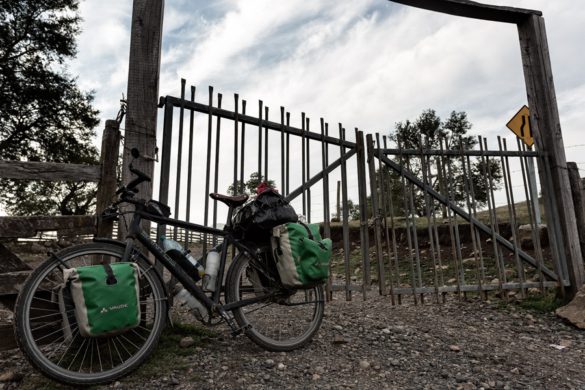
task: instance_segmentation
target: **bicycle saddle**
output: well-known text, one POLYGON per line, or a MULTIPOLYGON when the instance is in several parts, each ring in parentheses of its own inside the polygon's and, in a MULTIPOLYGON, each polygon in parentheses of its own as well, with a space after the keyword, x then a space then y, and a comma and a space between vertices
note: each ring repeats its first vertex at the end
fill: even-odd
POLYGON ((234 196, 223 195, 218 193, 210 193, 209 195, 212 199, 220 201, 225 204, 229 207, 233 207, 231 208, 237 207, 243 204, 247 201, 249 197, 247 194, 243 194, 234 196))

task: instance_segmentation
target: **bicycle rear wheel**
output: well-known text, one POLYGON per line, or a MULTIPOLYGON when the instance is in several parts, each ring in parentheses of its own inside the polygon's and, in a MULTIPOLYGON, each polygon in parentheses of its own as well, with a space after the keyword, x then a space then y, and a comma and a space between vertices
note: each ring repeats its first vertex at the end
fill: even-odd
POLYGON ((18 297, 15 309, 15 330, 17 343, 29 361, 45 375, 58 381, 73 385, 92 385, 110 382, 127 374, 139 366, 154 350, 164 325, 167 311, 166 294, 154 269, 137 251, 129 261, 136 261, 141 270, 139 285, 142 320, 138 326, 115 336, 93 337, 81 337, 75 318, 73 302, 67 296, 63 297, 66 315, 70 324, 68 331, 56 297, 63 282, 63 262, 69 267, 76 267, 97 264, 102 261, 120 262, 125 248, 105 243, 92 243, 65 249, 43 263, 30 275, 18 297))
POLYGON ((244 328, 247 336, 254 342, 265 349, 278 352, 283 351, 291 351, 304 345, 310 341, 321 325, 324 311, 324 296, 322 286, 317 286, 307 290, 293 290, 283 288, 274 269, 272 273, 257 259, 252 259, 249 254, 240 253, 234 260, 229 269, 226 281, 226 299, 228 303, 236 302, 265 295, 266 299, 233 310, 234 316, 240 327, 244 328))

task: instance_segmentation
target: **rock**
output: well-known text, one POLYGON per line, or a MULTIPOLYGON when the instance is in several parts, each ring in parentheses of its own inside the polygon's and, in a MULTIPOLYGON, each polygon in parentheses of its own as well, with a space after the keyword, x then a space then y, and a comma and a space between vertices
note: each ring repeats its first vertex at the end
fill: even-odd
POLYGON ((265 367, 270 369, 275 367, 276 364, 274 360, 272 359, 267 359, 264 363, 265 367))
POLYGON ((281 363, 278 363, 277 368, 277 369, 281 371, 285 370, 286 367, 285 364, 281 363))
POLYGON ((348 342, 349 341, 342 336, 340 335, 335 335, 332 343, 335 344, 347 344, 348 342))
POLYGON ((585 287, 582 287, 573 300, 567 305, 557 309, 555 313, 558 316, 569 322, 575 326, 581 329, 585 329, 585 287))
POLYGON ((343 330, 343 327, 340 325, 334 325, 333 328, 339 331, 343 330))
POLYGON ((315 381, 316 381, 320 379, 321 377, 320 375, 315 373, 314 375, 313 373, 312 380, 315 381))
POLYGON ((188 348, 194 345, 195 343, 194 339, 192 337, 188 336, 189 337, 185 337, 180 340, 179 345, 182 348, 188 348))
POLYGON ((460 352, 461 350, 460 346, 456 345, 450 345, 449 348, 452 351, 456 352, 460 352))
POLYGON ((380 331, 384 334, 391 334, 391 330, 389 328, 385 328, 380 331))
POLYGON ((14 371, 7 371, 1 374, 0 375, 0 382, 19 382, 23 379, 24 375, 21 373, 14 371))
POLYGON ((315 373, 321 375, 325 373, 325 371, 324 367, 320 366, 317 366, 315 369, 315 373))
POLYGON ((363 369, 368 369, 370 367, 370 363, 366 360, 361 360, 359 363, 360 368, 363 369))

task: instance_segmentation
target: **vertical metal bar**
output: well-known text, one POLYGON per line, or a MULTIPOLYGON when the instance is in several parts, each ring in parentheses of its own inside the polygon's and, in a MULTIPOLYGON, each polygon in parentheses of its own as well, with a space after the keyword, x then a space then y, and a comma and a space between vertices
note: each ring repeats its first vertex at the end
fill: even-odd
POLYGON ((237 183, 238 173, 238 163, 239 141, 239 96, 238 93, 234 94, 234 162, 233 183, 233 187, 234 195, 238 194, 238 187, 237 183))
MULTIPOLYGON (((466 197, 465 195, 468 212, 471 216, 472 214, 470 196, 471 189, 469 185, 469 175, 467 174, 466 163, 466 159, 464 153, 463 144, 460 136, 459 141, 459 148, 461 160, 462 168, 462 172, 465 191, 466 197)), ((470 233, 472 240, 473 249, 475 258, 477 259, 476 234, 476 230, 473 221, 470 221, 470 233)), ((460 276, 462 285, 465 285, 465 273, 463 265, 463 260, 461 260, 460 266, 461 266, 460 270, 461 272, 460 276)), ((463 295, 466 297, 467 295, 464 291, 463 295)))
MULTIPOLYGON (((483 279, 480 271, 483 269, 483 252, 481 242, 481 238, 479 230, 474 225, 471 233, 474 246, 474 256, 476 267, 476 274, 478 290, 481 296, 483 292, 483 279)), ((468 187, 468 208, 469 214, 476 218, 477 218, 477 214, 475 190, 473 179, 472 167, 469 155, 464 153, 466 165, 462 166, 468 187)), ((463 150, 463 145, 462 138, 460 138, 460 146, 463 150)), ((502 278, 500 276, 498 279, 500 287, 502 282, 502 278)))
POLYGON ((360 245, 362 260, 363 275, 362 287, 364 300, 366 299, 366 295, 370 288, 371 283, 369 251, 369 242, 367 220, 368 222, 367 205, 365 167, 365 153, 363 133, 359 131, 355 127, 357 172, 358 178, 358 194, 360 217, 360 245))
MULTIPOLYGON (((212 137, 212 131, 213 107, 213 87, 209 85, 209 99, 208 130, 206 164, 206 180, 204 197, 205 201, 204 210, 204 226, 208 226, 209 210, 209 198, 208 196, 210 188, 211 153, 212 137)), ((205 256, 207 249, 207 233, 205 233, 203 239, 203 256, 205 256)))
MULTIPOLYGON (((495 186, 491 169, 491 162, 490 158, 487 154, 485 157, 485 168, 487 173, 486 177, 488 181, 488 202, 491 202, 491 207, 493 214, 495 234, 500 235, 499 223, 496 211, 496 206, 495 201, 494 190, 495 186)), ((501 245, 496 245, 497 251, 495 254, 497 260, 500 265, 505 283, 507 283, 507 278, 505 266, 504 256, 501 249, 501 245)), ((487 139, 483 138, 483 142, 484 150, 488 152, 487 139)), ((495 240, 492 238, 493 242, 495 240)))
POLYGON ((301 172, 302 170, 301 178, 301 182, 303 190, 302 193, 302 213, 305 218, 307 214, 306 205, 306 191, 304 187, 306 180, 306 168, 305 141, 306 141, 305 137, 306 125, 305 118, 305 114, 306 113, 302 112, 301 117, 302 125, 301 148, 301 172))
MULTIPOLYGON (((264 139, 264 161, 265 167, 264 172, 265 180, 267 181, 269 180, 268 173, 268 168, 269 164, 268 159, 269 144, 268 137, 268 131, 269 131, 268 127, 265 127, 264 132, 265 130, 264 139)), ((269 119, 269 108, 267 105, 265 108, 265 119, 268 123, 269 119)))
MULTIPOLYGON (((323 198, 324 238, 331 238, 330 229, 329 204, 329 174, 325 170, 328 165, 328 145, 325 141, 325 126, 324 119, 320 118, 322 165, 322 170, 324 171, 323 182, 323 198)), ((329 276, 326 286, 326 296, 328 301, 332 300, 332 282, 331 265, 330 263, 329 276)))
POLYGON ((280 117, 281 117, 280 121, 281 125, 281 154, 280 152, 281 160, 281 178, 280 187, 283 194, 286 194, 285 177, 285 133, 284 129, 285 123, 285 110, 282 105, 280 108, 280 117))
MULTIPOLYGON (((372 212, 372 216, 374 220, 374 234, 376 253, 376 257, 378 269, 378 280, 379 294, 386 295, 386 282, 382 244, 381 217, 381 207, 380 202, 384 202, 379 198, 381 198, 382 189, 379 190, 381 184, 377 177, 374 158, 374 144, 372 135, 368 134, 366 137, 367 151, 367 160, 370 183, 370 192, 372 212)), ((366 235, 368 235, 367 217, 366 219, 366 235)), ((394 299, 393 295, 392 282, 391 285, 391 290, 392 300, 394 299)), ((363 141, 363 133, 360 132, 361 137, 363 141)), ((365 181, 365 173, 363 179, 365 181)), ((366 198, 365 193, 363 198, 366 198)), ((364 184, 364 191, 365 189, 365 183, 364 184)))
MULTIPOLYGON (((522 299, 526 296, 526 290, 523 285, 526 280, 524 269, 520 261, 518 250, 518 231, 515 206, 514 203, 514 197, 508 157, 502 154, 500 157, 501 164, 503 171, 503 176, 505 189, 510 226, 512 233, 512 237, 514 244, 514 256, 520 287, 522 299)), ((507 151, 506 143, 504 138, 504 146, 502 149, 502 138, 498 135, 498 145, 500 152, 507 151)))
MULTIPOLYGON (((306 149, 306 175, 305 177, 307 181, 311 178, 310 171, 310 138, 307 137, 305 141, 306 149)), ((307 194, 307 221, 311 224, 311 207, 312 209, 311 200, 311 188, 309 187, 306 192, 307 194)), ((306 117, 306 132, 309 133, 310 131, 310 118, 306 117)))
MULTIPOLYGON (((446 285, 445 280, 445 268, 449 269, 443 265, 441 242, 438 230, 439 230, 436 215, 433 216, 434 228, 434 232, 436 243, 438 250, 437 249, 439 268, 440 272, 439 273, 440 278, 439 283, 442 286, 446 285)), ((443 155, 435 156, 435 158, 437 169, 437 179, 439 186, 439 190, 442 195, 449 199, 448 191, 446 187, 443 160, 443 155)), ((442 224, 447 216, 446 206, 440 203, 441 218, 442 224)), ((445 304, 447 293, 443 292, 442 295, 442 300, 445 304)), ((442 144, 443 141, 440 137, 439 144, 442 144)), ((451 247, 454 248, 453 242, 451 242, 451 247)), ((451 229, 448 229, 450 234, 452 235, 451 229)), ((446 262, 448 263, 448 256, 447 254, 446 262)), ((451 253, 454 255, 454 251, 451 253)))
MULTIPOLYGON (((546 185, 552 196, 545 197, 549 202, 548 210, 551 212, 547 215, 547 220, 550 219, 552 223, 554 231, 554 244, 553 249, 558 254, 553 258, 555 269, 555 271, 559 277, 559 284, 566 285, 570 280, 567 266, 568 267, 566 254, 562 247, 558 244, 563 242, 561 226, 560 227, 559 213, 555 199, 557 195, 550 190, 553 188, 552 174, 550 164, 548 159, 545 155, 540 156, 541 160, 544 164, 546 185)), ((565 289, 562 287, 561 292, 564 298, 565 294, 565 289)))
POLYGON ((342 193, 343 209, 343 215, 342 219, 343 223, 343 245, 344 253, 345 279, 345 284, 346 300, 350 301, 352 299, 351 284, 350 257, 348 215, 347 200, 348 202, 347 185, 347 169, 345 157, 345 147, 343 143, 345 139, 345 130, 340 122, 339 126, 340 140, 340 156, 342 160, 341 165, 342 193))
MULTIPOLYGON (((239 192, 243 194, 246 190, 244 181, 245 161, 245 126, 245 122, 242 122, 241 133, 241 150, 240 173, 240 182, 241 186, 239 192)), ((246 100, 242 100, 242 115, 246 116, 246 107, 247 103, 246 100)))
MULTIPOLYGON (((528 222, 532 228, 533 213, 532 203, 530 199, 530 185, 527 180, 528 177, 526 159, 527 158, 524 154, 524 149, 520 140, 521 139, 517 139, 517 144, 518 150, 521 154, 520 161, 520 169, 522 173, 522 181, 524 185, 524 195, 526 198, 526 207, 528 215, 528 222)), ((538 265, 538 279, 540 283, 540 291, 544 293, 544 287, 543 283, 544 277, 542 272, 542 268, 543 264, 539 258, 538 265)), ((521 244, 515 241, 514 246, 520 245, 521 244)), ((558 273, 557 269, 554 271, 558 273)), ((534 240, 534 235, 532 237, 534 240)))
MULTIPOLYGON (((170 166, 173 126, 173 104, 167 101, 165 105, 163 132, 161 159, 160 184, 159 189, 159 200, 167 205, 168 201, 170 178, 170 166)), ((167 235, 166 230, 166 225, 158 224, 157 229, 157 239, 160 242, 161 235, 167 235)), ((125 223, 123 218, 119 218, 119 225, 125 223)))
MULTIPOLYGON (((505 294, 502 289, 502 284, 507 282, 505 271, 503 267, 503 263, 499 254, 499 246, 496 239, 496 232, 500 232, 497 228, 497 221, 495 213, 495 202, 493 202, 493 192, 490 187, 494 182, 490 183, 489 163, 488 159, 484 152, 486 150, 483 141, 483 137, 478 136, 478 140, 481 153, 481 159, 483 175, 481 179, 485 182, 486 194, 491 230, 491 237, 494 255, 493 253, 499 276, 498 279, 501 294, 505 294)), ((482 280, 485 280, 485 273, 481 272, 482 280)), ((483 270, 483 261, 481 265, 483 270)), ((475 214, 475 207, 474 209, 474 216, 475 214)))
MULTIPOLYGON (((413 237, 412 235, 413 244, 415 252, 416 277, 418 282, 418 287, 423 287, 422 278, 421 262, 420 253, 420 248, 418 238, 418 231, 416 223, 416 217, 417 211, 414 200, 415 195, 415 188, 413 183, 409 183, 410 190, 409 193, 409 208, 410 212, 407 218, 409 219, 412 230, 413 237)), ((410 158, 406 158, 406 167, 409 172, 411 172, 410 158)), ((424 304, 424 295, 421 291, 420 296, 421 304, 424 304)))
MULTIPOLYGON (((521 153, 520 162, 521 160, 521 168, 523 180, 527 211, 529 217, 529 221, 532 231, 533 242, 536 248, 536 237, 538 234, 534 230, 534 222, 533 207, 531 199, 531 193, 530 189, 531 185, 531 178, 528 173, 528 169, 526 161, 526 157, 524 154, 525 150, 521 141, 517 138, 517 145, 518 149, 521 153)), ((544 278, 542 270, 543 264, 543 260, 541 250, 536 251, 538 267, 538 273, 541 293, 544 293, 544 286, 543 284, 544 278)), ((555 269, 558 275, 559 270, 555 269)), ((516 245, 520 245, 520 243, 515 243, 516 245)))
MULTIPOLYGON (((186 208, 185 219, 188 223, 192 220, 190 218, 191 206, 191 200, 192 182, 193 158, 194 134, 194 123, 195 111, 190 109, 189 137, 188 165, 187 186, 187 193, 186 208)), ((191 93, 190 100, 192 103, 195 102, 196 89, 195 86, 191 86, 191 93)), ((184 246, 188 248, 190 242, 190 237, 188 234, 184 246)))
MULTIPOLYGON (((392 244, 393 259, 395 264, 395 270, 396 286, 399 287, 400 285, 400 274, 398 252, 396 233, 395 211, 394 206, 392 186, 392 182, 391 183, 389 179, 387 192, 389 200, 388 205, 390 210, 391 220, 392 244)), ((382 170, 382 163, 380 159, 382 154, 380 150, 378 153, 379 161, 379 169, 382 170)), ((384 135, 383 140, 384 149, 387 149, 387 137, 384 135)), ((402 304, 402 294, 397 295, 398 304, 402 304)), ((386 235, 388 238, 388 225, 385 219, 386 235)), ((388 171, 386 167, 383 168, 384 176, 388 171)), ((385 187, 383 187, 384 191, 386 192, 385 187)), ((386 247, 389 247, 388 242, 386 247)), ((389 266, 392 267, 392 262, 389 266)), ((390 252, 390 249, 387 250, 390 252)))
MULTIPOLYGON (((461 277, 460 266, 462 266, 462 255, 460 241, 460 235, 457 214, 449 207, 446 208, 449 223, 450 235, 455 272, 458 298, 462 299, 462 293, 461 286, 464 281, 461 277)), ((448 196, 450 202, 455 202, 455 199, 453 185, 452 158, 443 154, 441 155, 447 160, 447 164, 443 164, 444 168, 446 165, 446 172, 447 184, 448 196)), ((449 150, 448 140, 444 138, 444 147, 442 141, 440 145, 441 153, 445 150, 449 150)))
POLYGON ((434 235, 433 236, 432 217, 433 212, 431 209, 431 202, 427 187, 432 186, 430 175, 430 169, 428 165, 427 157, 424 152, 424 149, 428 149, 428 137, 426 140, 425 148, 423 148, 423 142, 422 135, 419 134, 419 149, 421 156, 421 169, 423 178, 423 182, 425 186, 424 195, 425 211, 427 222, 427 227, 429 238, 429 249, 433 266, 433 279, 435 290, 435 302, 439 304, 438 279, 437 269, 438 265, 435 254, 434 235))
MULTIPOLYGON (((216 124, 216 133, 215 156, 214 179, 214 192, 217 193, 218 191, 219 166, 220 152, 220 143, 221 121, 221 117, 217 115, 216 124)), ((213 227, 217 229, 217 200, 213 200, 213 227)), ((221 109, 222 105, 222 94, 218 92, 218 109, 221 109)), ((217 236, 213 235, 213 245, 216 246, 217 244, 217 236)))
MULTIPOLYGON (((286 190, 285 192, 287 196, 290 192, 290 139, 290 135, 287 131, 286 138, 286 167, 285 171, 286 181, 286 190)), ((287 130, 289 129, 290 125, 290 114, 288 111, 286 114, 286 124, 287 130)))
MULTIPOLYGON (((181 78, 181 91, 180 93, 181 101, 179 113, 179 125, 178 154, 177 158, 176 179, 175 196, 174 215, 179 216, 179 209, 181 181, 182 156, 183 142, 184 118, 184 105, 186 80, 181 78)), ((173 239, 177 241, 177 236, 178 228, 174 225, 173 234, 173 239)))
MULTIPOLYGON (((402 169, 400 173, 402 184, 402 190, 404 202, 404 211, 405 229, 407 237, 408 253, 408 258, 410 265, 410 280, 412 291, 412 295, 414 300, 414 304, 417 305, 418 301, 416 290, 415 261, 413 257, 413 247, 410 227, 411 223, 410 214, 414 213, 411 207, 410 197, 412 199, 412 185, 410 189, 410 195, 407 195, 407 188, 406 177, 404 173, 405 165, 405 160, 409 157, 405 157, 402 152, 402 144, 400 138, 397 138, 397 145, 399 152, 399 159, 402 169)), ((416 226, 415 228, 415 236, 416 234, 416 226)))
POLYGON ((263 104, 262 100, 259 100, 259 116, 258 137, 258 173, 259 179, 262 179, 262 136, 263 116, 262 118, 263 112, 263 104))

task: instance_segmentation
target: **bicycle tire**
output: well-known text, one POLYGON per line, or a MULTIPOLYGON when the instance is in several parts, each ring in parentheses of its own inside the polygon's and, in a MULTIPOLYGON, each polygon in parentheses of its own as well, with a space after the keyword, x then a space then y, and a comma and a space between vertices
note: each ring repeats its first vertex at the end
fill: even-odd
POLYGON ((279 281, 270 281, 264 277, 260 288, 258 279, 252 276, 258 266, 252 265, 250 254, 240 253, 234 259, 228 271, 226 279, 226 303, 231 303, 240 301, 256 294, 274 293, 270 299, 251 305, 244 306, 233 310, 234 317, 241 328, 245 329, 245 334, 256 344, 267 350, 275 352, 286 352, 302 347, 311 340, 320 327, 324 313, 324 300, 323 287, 319 285, 307 290, 292 290, 283 288, 279 281))
MULTIPOLYGON (((113 244, 105 243, 92 243, 80 245, 63 250, 45 261, 33 271, 25 283, 17 299, 15 307, 15 337, 18 345, 31 364, 42 372, 45 376, 65 384, 78 386, 95 385, 111 382, 124 376, 136 369, 150 356, 157 344, 165 324, 167 312, 167 304, 165 291, 155 270, 136 250, 129 261, 136 261, 141 270, 140 281, 140 296, 143 319, 138 327, 118 335, 98 338, 83 338, 72 325, 72 335, 68 341, 64 329, 61 312, 57 313, 53 297, 55 288, 62 279, 62 261, 69 267, 95 263, 97 259, 121 260, 125 248, 113 244), (81 362, 77 364, 78 356, 86 344, 81 362), (53 336, 39 336, 45 332, 52 332, 53 336), (86 358, 89 350, 91 357, 86 364, 86 358), (73 359, 71 356, 77 347, 77 351, 73 359), (43 315, 34 317, 38 312, 43 315)), ((72 304, 67 301, 70 305, 65 313, 74 322, 72 304)))

